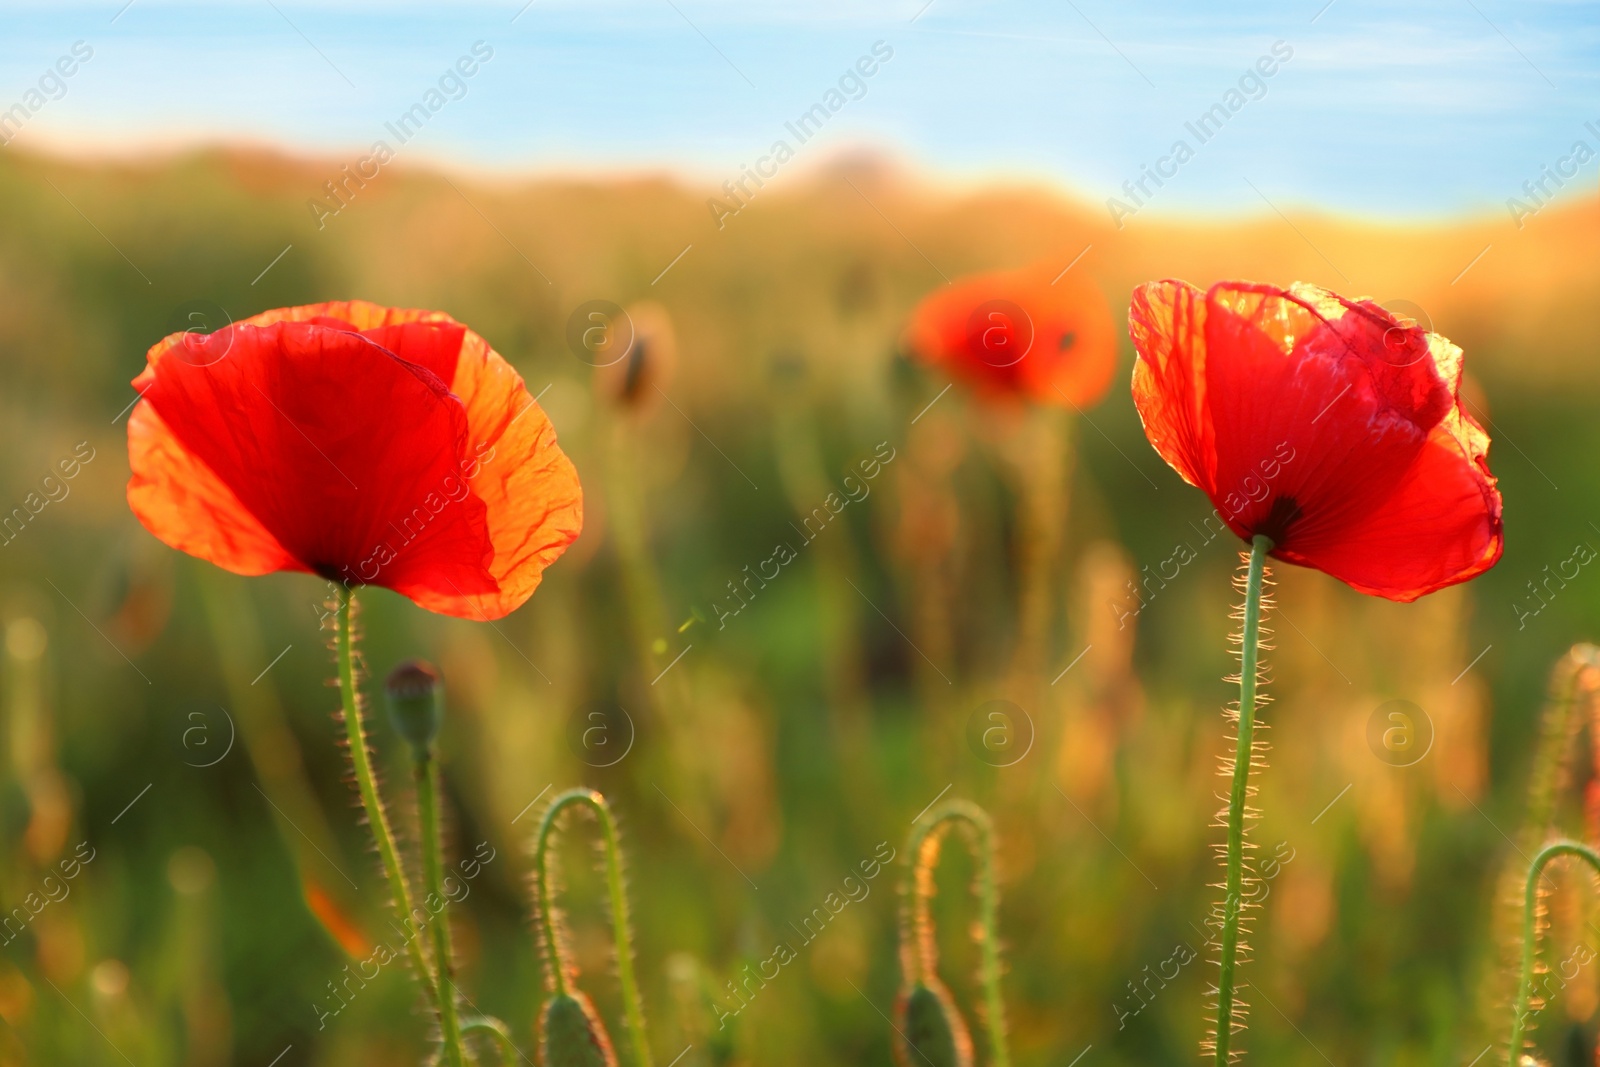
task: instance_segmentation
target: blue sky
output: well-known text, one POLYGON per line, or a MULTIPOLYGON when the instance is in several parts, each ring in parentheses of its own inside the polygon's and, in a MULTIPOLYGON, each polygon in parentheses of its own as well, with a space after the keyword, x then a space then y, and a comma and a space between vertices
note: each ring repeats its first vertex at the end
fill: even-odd
MULTIPOLYGON (((1255 211, 1272 202, 1383 217, 1445 217, 1506 210, 1504 201, 1583 139, 1600 150, 1600 60, 1600 3, 1523 0, 1300 0, 1235 3, 1225 16, 1168 0, 973 3, 965 0, 823 0, 787 5, 735 0, 543 0, 450 4, 228 0, 202 5, 146 0, 52 4, 10 0, 0 18, 0 112, 19 102, 51 65, 81 39, 94 55, 18 133, 10 148, 129 151, 217 140, 261 143, 355 160, 457 60, 482 40, 494 55, 399 153, 409 161, 512 172, 665 170, 714 183, 736 176, 879 41, 894 53, 782 173, 782 181, 859 146, 873 146, 939 177, 964 182, 997 178, 1047 183, 1101 204, 1184 137, 1196 150, 1151 206, 1151 213, 1255 211), (1186 129, 1281 40, 1293 54, 1203 146, 1186 129)), ((1600 187, 1600 161, 1588 161, 1562 195, 1600 187)))

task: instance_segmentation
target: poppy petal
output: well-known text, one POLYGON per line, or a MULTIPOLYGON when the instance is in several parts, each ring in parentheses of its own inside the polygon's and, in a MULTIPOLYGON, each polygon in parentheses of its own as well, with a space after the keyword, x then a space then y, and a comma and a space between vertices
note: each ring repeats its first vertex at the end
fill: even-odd
POLYGON ((453 379, 454 389, 466 408, 469 428, 467 471, 472 492, 486 504, 489 537, 493 548, 491 571, 498 588, 491 592, 452 590, 452 595, 432 594, 417 601, 429 609, 468 618, 497 619, 524 603, 539 585, 543 572, 581 532, 583 516, 581 487, 573 464, 556 445, 554 426, 527 390, 520 375, 476 333, 466 331, 453 379))
POLYGON ((1071 407, 1087 407, 1096 404, 1109 389, 1116 369, 1117 347, 1116 326, 1102 291, 1087 272, 1069 272, 1049 282, 1041 274, 1032 277, 1036 306, 1051 309, 1038 318, 1034 342, 1041 358, 1021 361, 1024 388, 1039 402, 1056 404, 1064 400, 1071 407))
POLYGON ((977 275, 959 280, 926 296, 911 316, 904 342, 909 352, 959 378, 981 394, 1056 406, 1084 407, 1098 402, 1109 386, 1116 364, 1115 326, 1104 297, 1091 277, 1081 272, 1052 275, 1038 267, 977 275))
POLYGON ((380 584, 413 597, 459 589, 469 593, 493 592, 485 507, 461 482, 459 465, 468 435, 465 409, 434 373, 400 359, 358 334, 282 320, 265 328, 241 323, 203 339, 180 334, 166 350, 152 353, 144 404, 153 405, 182 447, 209 468, 303 569, 349 581, 380 584))
POLYGON ((1149 439, 1170 466, 1210 496, 1224 522, 1245 540, 1262 533, 1274 540, 1273 556, 1324 570, 1365 592, 1405 601, 1478 574, 1498 560, 1501 545, 1500 498, 1485 460, 1489 438, 1458 406, 1462 351, 1441 337, 1397 320, 1377 304, 1348 301, 1316 287, 1220 283, 1204 293, 1185 283, 1165 280, 1138 287, 1130 307, 1130 331, 1139 354, 1133 380, 1133 395, 1149 439))
POLYGON ((1182 281, 1144 283, 1133 291, 1128 328, 1140 358, 1135 361, 1131 390, 1146 435, 1156 452, 1187 482, 1211 494, 1214 487, 1214 437, 1210 420, 1205 411, 1205 302, 1200 291, 1182 281))
POLYGON ((542 572, 582 530, 582 498, 576 472, 556 443, 554 429, 517 374, 481 337, 443 313, 353 300, 271 310, 209 336, 176 334, 152 348, 136 386, 150 398, 138 405, 139 432, 149 438, 134 450, 135 476, 129 491, 143 522, 169 543, 247 574, 292 568, 392 588, 431 610, 473 619, 497 619, 522 604, 538 585, 542 572), (218 500, 212 518, 192 500, 197 485, 218 500), (208 384, 198 373, 215 373, 219 381, 208 384), (217 411, 234 412, 223 426, 217 411))
POLYGON ((264 326, 280 322, 316 322, 323 320, 344 324, 356 333, 388 326, 416 322, 455 322, 449 316, 441 312, 420 309, 394 308, 363 300, 347 300, 269 310, 241 321, 246 324, 264 326))
POLYGON ((147 529, 168 546, 211 562, 224 569, 240 575, 260 575, 281 570, 306 570, 239 500, 232 490, 198 457, 184 448, 151 404, 141 401, 130 415, 128 427, 129 457, 132 473, 126 494, 131 509, 147 529))
POLYGON ((1290 551, 1272 553, 1289 561, 1322 570, 1362 592, 1407 602, 1446 586, 1469 580, 1494 566, 1503 550, 1501 501, 1486 463, 1488 435, 1469 418, 1453 413, 1431 433, 1426 444, 1383 500, 1355 512, 1350 521, 1339 528, 1294 537, 1290 551))
POLYGON ((1443 416, 1453 409, 1460 364, 1460 349, 1422 331, 1391 327, 1393 320, 1314 288, 1224 285, 1215 286, 1207 295, 1206 353, 1227 355, 1205 360, 1208 412, 1213 428, 1215 464, 1213 491, 1224 500, 1223 514, 1243 537, 1264 531, 1281 543, 1334 535, 1387 500, 1406 476, 1443 416), (1392 350, 1385 336, 1401 335, 1392 350), (1280 526, 1292 518, 1293 532, 1280 526))
POLYGON ((362 300, 349 300, 272 310, 243 320, 243 324, 265 326, 278 322, 304 322, 362 334, 401 358, 427 368, 450 387, 466 327, 442 312, 420 309, 392 308, 362 300))
POLYGON ((362 335, 403 360, 425 367, 453 391, 453 384, 467 328, 451 320, 391 324, 361 331, 362 335))

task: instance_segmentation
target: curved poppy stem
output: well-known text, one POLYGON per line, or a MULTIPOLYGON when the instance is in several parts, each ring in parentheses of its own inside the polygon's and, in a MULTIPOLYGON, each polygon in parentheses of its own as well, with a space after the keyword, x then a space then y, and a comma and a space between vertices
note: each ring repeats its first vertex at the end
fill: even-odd
POLYGON ((504 1022, 492 1016, 466 1016, 461 1019, 461 1031, 463 1035, 477 1033, 487 1033, 492 1037, 501 1054, 501 1062, 508 1067, 522 1057, 513 1040, 510 1030, 504 1022))
POLYGON ((1236 972, 1243 901, 1245 819, 1249 789, 1249 776, 1254 757, 1254 735, 1257 694, 1262 590, 1266 556, 1274 542, 1263 534, 1252 539, 1245 585, 1237 737, 1227 817, 1226 866, 1214 1041, 1214 1065, 1224 1067, 1230 1062, 1230 1047, 1234 1024, 1236 972))
POLYGON ((462 1033, 458 1022, 454 983, 451 979, 453 955, 448 912, 449 899, 444 890, 438 791, 438 764, 431 744, 414 750, 415 760, 414 768, 422 844, 422 863, 427 892, 425 903, 432 939, 442 1040, 450 1067, 466 1067, 466 1058, 462 1043, 462 1033), (432 908, 435 901, 439 905, 436 913, 432 908))
POLYGON ((356 687, 353 658, 352 614, 355 603, 355 591, 343 583, 337 583, 336 642, 340 690, 349 752, 359 793, 390 888, 392 905, 399 915, 409 960, 436 1013, 440 1012, 440 995, 415 932, 410 930, 413 912, 411 895, 373 772, 362 718, 360 697, 356 687))
POLYGON ((969 802, 953 799, 933 809, 913 827, 906 852, 913 869, 907 904, 902 911, 902 964, 908 985, 927 985, 936 978, 936 944, 930 904, 934 891, 934 876, 944 834, 953 824, 962 823, 968 829, 967 842, 977 867, 976 886, 979 908, 980 971, 985 1001, 985 1024, 993 1067, 1010 1067, 1003 1001, 1000 986, 1001 972, 998 927, 999 896, 992 820, 984 810, 969 802))
POLYGON ((536 908, 545 948, 551 988, 556 995, 568 995, 569 984, 577 972, 576 965, 566 958, 557 935, 554 904, 551 894, 549 870, 550 849, 557 817, 568 807, 582 805, 592 809, 601 828, 618 970, 626 1023, 638 1067, 652 1067, 653 1061, 646 1038, 642 1004, 634 972, 631 928, 616 825, 605 798, 593 789, 575 788, 562 793, 551 801, 542 818, 536 841, 535 860, 536 908))
POLYGON ((1586 845, 1571 840, 1562 840, 1546 845, 1534 858, 1529 867, 1524 900, 1522 961, 1513 1013, 1508 1060, 1509 1067, 1517 1067, 1523 1052, 1531 994, 1531 988, 1538 947, 1537 940, 1538 883, 1547 865, 1559 856, 1571 856, 1584 860, 1600 877, 1600 854, 1586 845))

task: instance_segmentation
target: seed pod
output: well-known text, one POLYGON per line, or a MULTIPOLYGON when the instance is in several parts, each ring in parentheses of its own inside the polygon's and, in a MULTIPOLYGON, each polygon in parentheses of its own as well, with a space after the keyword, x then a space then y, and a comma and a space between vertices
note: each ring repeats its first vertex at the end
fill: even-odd
POLYGON ((894 1045, 897 1062, 903 1067, 973 1067, 972 1041, 967 1027, 947 989, 936 979, 930 979, 928 984, 919 983, 902 993, 896 1006, 898 1032, 894 1045))
POLYGON ((541 1062, 544 1067, 617 1067, 617 1061, 608 1035, 598 1014, 585 994, 575 990, 569 994, 555 994, 546 1004, 541 1021, 541 1062))

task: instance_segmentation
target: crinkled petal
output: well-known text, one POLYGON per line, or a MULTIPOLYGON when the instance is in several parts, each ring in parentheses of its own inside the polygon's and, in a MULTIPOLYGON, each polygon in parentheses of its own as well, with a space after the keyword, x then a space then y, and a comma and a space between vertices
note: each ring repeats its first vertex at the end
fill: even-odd
MULTIPOLYGON (((139 406, 152 405, 179 448, 208 469, 301 569, 354 582, 384 585, 413 598, 442 593, 484 594, 495 591, 485 504, 468 490, 461 468, 469 435, 466 410, 431 370, 402 360, 359 334, 282 320, 264 328, 243 323, 204 338, 179 334, 163 353, 152 353, 139 406)), ((140 516, 165 541, 177 535, 155 525, 184 510, 181 502, 170 497, 140 516)))
POLYGON ((556 443, 553 428, 514 370, 479 336, 441 312, 390 308, 364 301, 341 301, 268 311, 211 336, 175 334, 153 348, 135 387, 154 396, 139 404, 129 430, 135 475, 128 492, 142 521, 168 543, 241 573, 305 569, 392 588, 431 610, 473 619, 498 619, 527 600, 547 567, 582 530, 582 497, 575 470, 556 443), (245 423, 275 410, 264 438, 251 423, 236 447, 224 447, 228 429, 198 409, 251 401, 239 385, 255 373, 278 384, 263 391, 245 423), (163 395, 198 440, 193 449, 164 422, 154 406, 163 395), (238 488, 210 466, 213 461, 244 484, 238 488), (285 489, 298 473, 315 487, 285 489), (272 474, 267 479, 242 473, 252 464, 272 474), (304 425, 299 444, 283 432, 304 425), (370 478, 348 473, 373 468, 370 478), (195 375, 214 372, 216 383, 195 375))
POLYGON ((489 536, 494 551, 490 568, 498 589, 483 593, 460 590, 416 598, 425 608, 467 618, 497 619, 524 603, 539 585, 544 570, 578 537, 583 524, 582 491, 575 468, 557 444, 553 424, 525 387, 522 377, 478 335, 467 331, 453 378, 453 387, 467 409, 469 429, 467 480, 474 495, 486 504, 489 536))
POLYGON ((1133 398, 1146 435, 1155 450, 1185 481, 1213 495, 1215 438, 1207 409, 1205 320, 1205 295, 1185 282, 1169 280, 1142 284, 1135 289, 1130 306, 1129 329, 1137 353, 1132 382, 1133 398))
POLYGON ((1427 443, 1384 500, 1355 515, 1343 526, 1294 537, 1289 550, 1274 553, 1282 558, 1323 571, 1366 593, 1404 602, 1480 575, 1499 561, 1503 547, 1502 503, 1486 461, 1488 437, 1468 416, 1453 413, 1429 435, 1427 443))
POLYGON ((1167 281, 1138 287, 1130 309, 1130 328, 1138 355, 1132 388, 1150 442, 1181 475, 1207 492, 1222 518, 1244 539, 1263 533, 1275 540, 1274 556, 1324 570, 1365 591, 1404 601, 1480 573, 1498 559, 1501 539, 1499 496, 1485 461, 1488 437, 1458 409, 1461 351, 1441 337, 1401 323, 1375 304, 1347 301, 1318 288, 1221 283, 1204 294, 1184 283, 1167 281))
POLYGON ((142 401, 135 406, 128 423, 129 458, 132 475, 126 492, 130 508, 141 523, 167 545, 241 575, 259 575, 282 570, 307 570, 239 500, 232 490, 199 457, 184 448, 150 403, 142 401))

